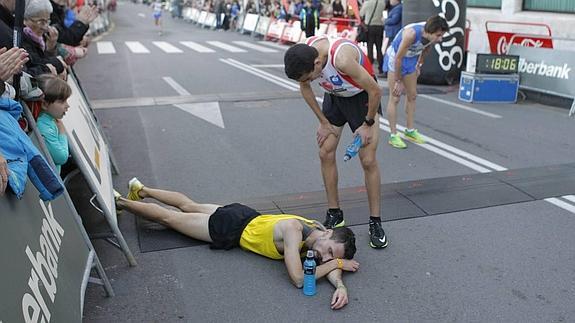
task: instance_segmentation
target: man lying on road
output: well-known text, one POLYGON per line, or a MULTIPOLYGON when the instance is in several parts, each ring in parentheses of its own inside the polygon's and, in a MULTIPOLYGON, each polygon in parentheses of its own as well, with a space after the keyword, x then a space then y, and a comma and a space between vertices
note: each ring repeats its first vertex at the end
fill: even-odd
POLYGON ((271 215, 262 215, 255 210, 244 205, 236 203, 224 206, 212 204, 201 204, 193 201, 181 193, 151 188, 143 185, 136 177, 129 181, 129 193, 126 199, 116 192, 116 205, 118 209, 124 209, 136 215, 162 224, 192 238, 211 243, 211 249, 230 249, 237 246, 272 259, 284 259, 290 280, 298 288, 302 287, 304 278, 301 257, 308 249, 314 250, 318 264, 316 271, 316 280, 325 276, 335 288, 331 303, 331 309, 340 309, 348 303, 347 290, 342 280, 342 271, 356 272, 360 264, 352 259, 356 251, 354 233, 348 228, 325 229, 319 222, 294 215, 285 214, 271 215), (178 211, 166 208, 157 204, 141 202, 142 198, 151 198, 179 209, 178 211))

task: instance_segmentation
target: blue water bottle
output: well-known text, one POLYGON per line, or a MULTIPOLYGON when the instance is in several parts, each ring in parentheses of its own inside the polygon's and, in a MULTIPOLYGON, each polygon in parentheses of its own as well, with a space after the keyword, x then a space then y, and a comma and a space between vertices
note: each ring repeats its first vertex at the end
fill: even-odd
POLYGON ((362 144, 361 136, 357 135, 354 138, 353 142, 347 146, 345 155, 344 156, 344 162, 345 162, 356 156, 360 149, 362 144))
POLYGON ((303 264, 304 272, 304 276, 303 291, 304 295, 311 296, 316 295, 316 279, 315 275, 316 267, 316 263, 314 257, 314 250, 308 250, 307 253, 306 258, 303 264))

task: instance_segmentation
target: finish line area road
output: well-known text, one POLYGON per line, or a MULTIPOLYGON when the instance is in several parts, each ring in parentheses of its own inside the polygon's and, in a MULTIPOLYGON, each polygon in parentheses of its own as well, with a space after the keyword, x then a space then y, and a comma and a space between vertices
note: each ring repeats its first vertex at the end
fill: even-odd
MULTIPOLYGON (((532 201, 384 222, 390 245, 384 250, 369 249, 366 223, 351 226, 357 237, 359 272, 344 275, 351 301, 340 312, 329 309, 333 288, 326 282, 320 282, 316 297, 305 297, 289 281, 282 261, 274 262, 241 250, 212 251, 206 245, 141 253, 134 217, 128 213, 119 217, 120 227, 140 265, 129 269, 120 252, 100 241, 93 242, 116 291, 115 298, 106 298, 100 289, 88 286, 84 308, 85 322, 226 321, 250 322, 349 321, 365 322, 476 321, 575 321, 575 260, 572 249, 575 244, 575 191, 566 194, 532 201)), ((234 32, 214 32, 164 15, 164 34, 158 36, 148 6, 121 2, 114 17, 115 29, 92 44, 89 55, 74 67, 107 136, 120 171, 113 181, 120 192, 127 193, 126 182, 135 175, 146 185, 183 192, 196 201, 225 203, 251 201, 273 196, 324 191, 315 137, 318 122, 299 94, 298 85, 283 75, 283 55, 287 47, 234 32)), ((456 89, 419 86, 415 124, 428 143, 421 145, 408 142, 408 149, 400 150, 388 146, 389 127, 384 115, 388 97, 386 81, 381 79, 383 116, 379 119, 380 141, 377 156, 384 186, 413 181, 482 174, 573 163, 575 159, 574 120, 567 118, 567 110, 525 101, 514 104, 469 104, 458 101, 456 89)), ((337 155, 340 189, 363 188, 364 174, 357 158, 343 164, 344 147, 353 140, 348 127, 343 133, 337 155)), ((403 101, 398 110, 398 124, 405 127, 403 101)), ((324 94, 316 87, 316 95, 320 100, 324 94)))

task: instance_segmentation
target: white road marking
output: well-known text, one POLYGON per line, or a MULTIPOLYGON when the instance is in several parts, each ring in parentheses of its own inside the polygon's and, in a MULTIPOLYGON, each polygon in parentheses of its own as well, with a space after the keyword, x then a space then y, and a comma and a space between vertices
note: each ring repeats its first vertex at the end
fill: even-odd
POLYGON ((249 66, 251 66, 257 68, 284 68, 284 64, 253 64, 249 66))
POLYGON ((246 50, 218 41, 207 41, 210 45, 223 49, 227 51, 236 53, 247 52, 246 50))
POLYGON ((154 41, 153 44, 162 50, 167 53, 182 53, 183 51, 167 42, 161 41, 154 41))
POLYGON ((138 41, 126 41, 125 43, 128 48, 134 53, 139 54, 150 53, 150 51, 138 41))
POLYGON ((451 101, 438 98, 434 96, 422 94, 418 94, 419 97, 421 97, 434 101, 448 105, 465 110, 471 112, 486 116, 492 118, 502 118, 502 116, 495 114, 483 111, 476 108, 469 107, 463 104, 456 103, 451 101))
POLYGON ((567 196, 563 196, 563 198, 570 201, 575 203, 575 195, 565 195, 567 196))
POLYGON ((262 52, 267 53, 273 53, 278 52, 278 50, 263 46, 257 45, 251 42, 245 41, 233 41, 234 45, 235 44, 262 52))
POLYGON ((216 51, 195 42, 189 41, 180 41, 181 44, 195 51, 202 53, 212 53, 216 51))
POLYGON ((176 105, 173 105, 191 114, 200 118, 217 126, 221 128, 225 128, 223 119, 220 108, 218 102, 205 102, 203 103, 174 104, 176 105))
POLYGON ((142 18, 145 18, 147 16, 143 13, 138 13, 138 16, 142 18))
POLYGON ((275 84, 290 90, 295 91, 299 90, 299 86, 286 81, 272 74, 259 70, 248 65, 237 61, 232 59, 221 59, 219 60, 229 65, 242 70, 271 82, 275 84))
POLYGON ((115 47, 114 46, 112 42, 108 41, 100 41, 96 43, 97 47, 98 54, 112 54, 116 53, 115 47))
POLYGON ((546 201, 557 206, 570 212, 575 213, 575 206, 563 201, 556 198, 548 198, 544 200, 546 201))
POLYGON ((286 50, 291 46, 286 45, 283 45, 274 43, 267 41, 259 41, 258 43, 268 46, 280 49, 281 50, 286 50))
POLYGON ((163 80, 171 86, 178 94, 183 96, 187 95, 191 95, 187 90, 180 85, 174 80, 170 77, 163 77, 163 80))

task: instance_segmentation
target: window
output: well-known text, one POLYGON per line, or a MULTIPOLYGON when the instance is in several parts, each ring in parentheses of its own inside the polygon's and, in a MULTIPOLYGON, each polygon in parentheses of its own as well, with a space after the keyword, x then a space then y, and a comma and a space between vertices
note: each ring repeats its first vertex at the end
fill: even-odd
MULTIPOLYGON (((468 7, 475 7, 494 8, 501 8, 501 4, 502 0, 469 0, 467 1, 468 7)), ((570 0, 566 0, 564 1, 568 1, 570 0)))
POLYGON ((571 0, 548 0, 544 1, 538 0, 524 0, 523 5, 523 9, 527 11, 547 11, 556 12, 571 13, 575 13, 575 1, 571 0))

